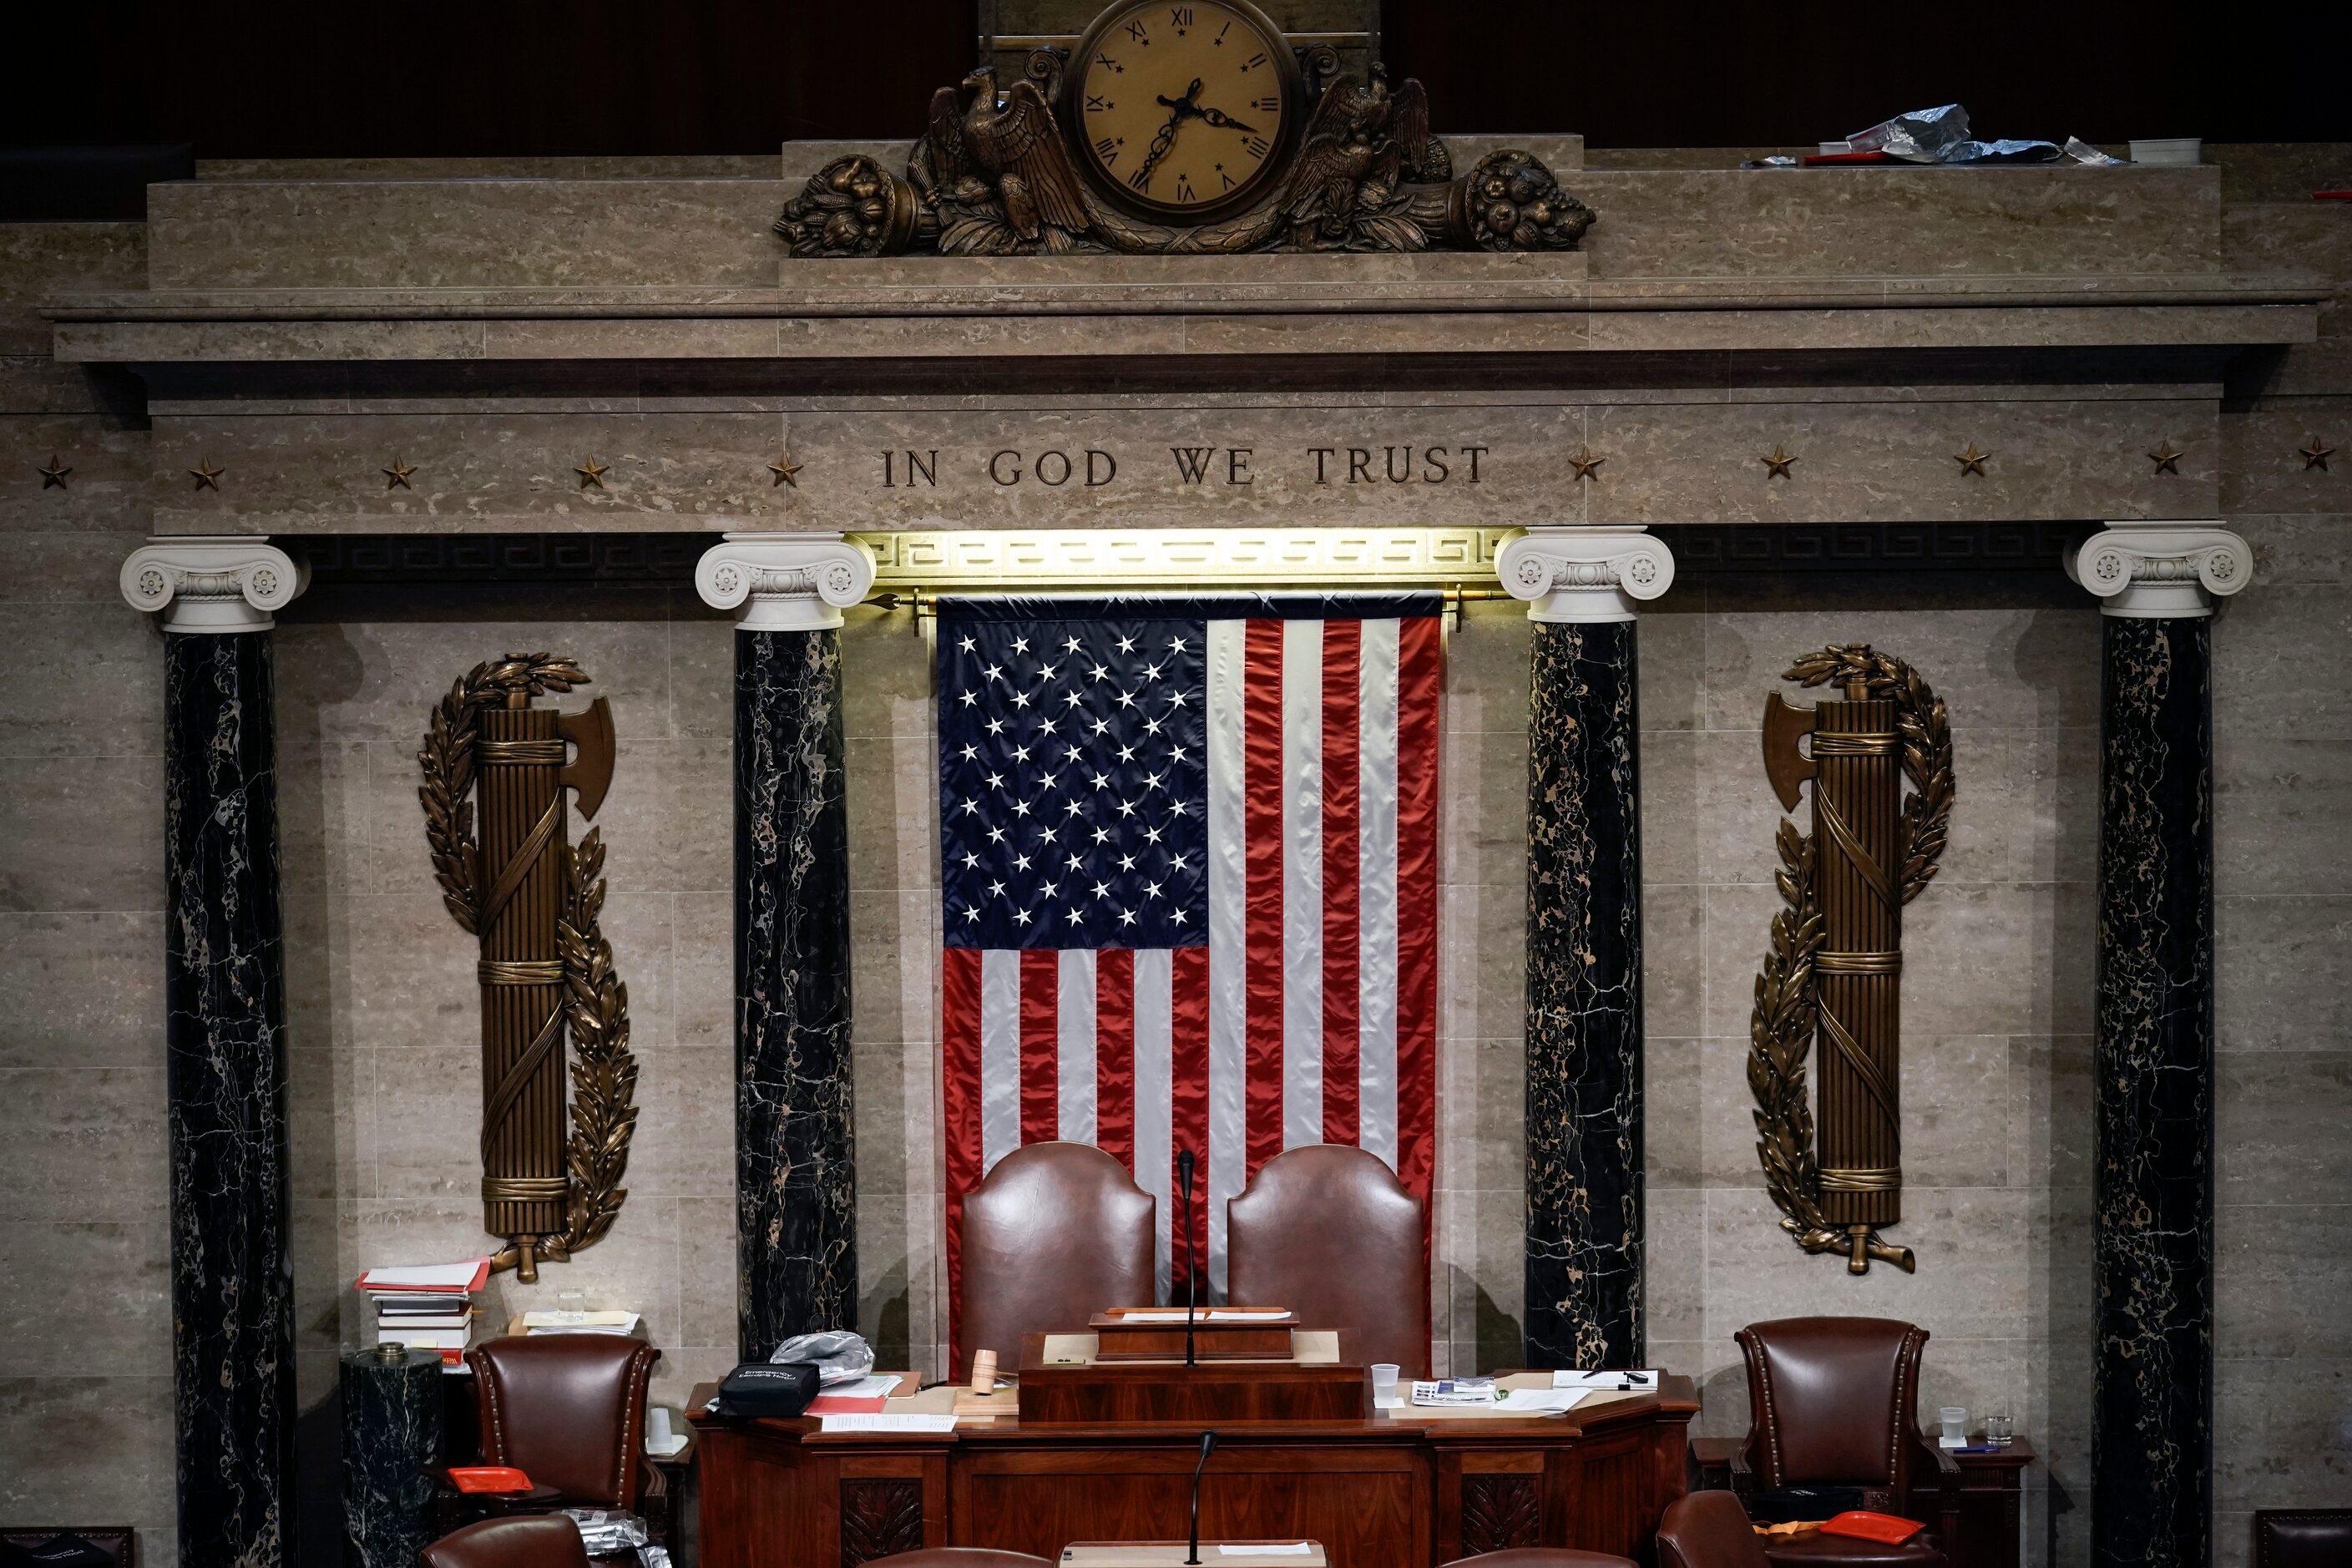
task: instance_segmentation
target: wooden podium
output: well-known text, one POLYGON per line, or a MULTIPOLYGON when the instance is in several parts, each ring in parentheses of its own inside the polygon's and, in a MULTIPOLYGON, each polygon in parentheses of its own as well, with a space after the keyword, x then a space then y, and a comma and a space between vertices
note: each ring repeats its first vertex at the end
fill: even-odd
MULTIPOLYGON (((1354 1354, 1353 1331, 1315 1332, 1285 1327, 1276 1331, 1281 1344, 1275 1353, 1249 1357, 1230 1343, 1219 1345, 1219 1354, 1199 1353, 1196 1365, 1184 1363, 1181 1324, 1173 1357, 1142 1357, 1117 1333, 1026 1335, 1018 1382, 1019 1413, 1024 1423, 1089 1426, 1134 1423, 1182 1423, 1210 1426, 1257 1422, 1321 1422, 1360 1419, 1370 1414, 1367 1373, 1354 1354), (1114 1347, 1110 1356, 1102 1353, 1107 1339, 1114 1347)), ((1213 1338, 1258 1343, 1270 1332, 1264 1325, 1221 1325, 1213 1338)))

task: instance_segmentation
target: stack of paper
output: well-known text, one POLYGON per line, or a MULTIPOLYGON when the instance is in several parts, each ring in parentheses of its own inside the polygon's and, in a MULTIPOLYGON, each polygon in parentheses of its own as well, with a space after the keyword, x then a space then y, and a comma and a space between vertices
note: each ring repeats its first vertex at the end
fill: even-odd
POLYGON ((525 1311, 520 1321, 525 1336, 574 1333, 594 1333, 619 1336, 635 1335, 642 1320, 635 1312, 621 1310, 587 1311, 542 1310, 525 1311))
POLYGON ((364 1271, 354 1283, 370 1299, 376 1319, 376 1342, 436 1350, 446 1365, 457 1363, 470 1342, 475 1314, 472 1297, 487 1285, 490 1260, 478 1258, 452 1264, 379 1268, 364 1271))

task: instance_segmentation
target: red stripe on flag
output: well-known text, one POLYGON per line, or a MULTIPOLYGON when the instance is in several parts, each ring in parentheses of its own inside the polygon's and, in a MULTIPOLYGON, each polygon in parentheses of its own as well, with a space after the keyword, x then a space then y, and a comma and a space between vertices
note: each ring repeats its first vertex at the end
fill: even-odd
POLYGON ((1134 1170, 1135 1078, 1134 1071, 1134 952, 1130 950, 1105 949, 1096 956, 1097 1144, 1129 1169, 1134 1170))
POLYGON ((1360 880, 1359 861, 1361 621, 1339 620, 1324 623, 1322 706, 1323 868, 1323 1142, 1352 1145, 1360 1142, 1360 880))
POLYGON ((942 1118, 946 1137, 946 1230, 951 1370, 962 1367, 956 1309, 961 1300, 962 1212, 964 1196, 980 1182, 982 1150, 981 1100, 981 1003, 982 952, 975 948, 948 948, 942 953, 942 1118))
POLYGON ((1171 1300, 1182 1295, 1185 1252, 1181 1209, 1172 1164, 1173 1152, 1191 1149, 1197 1161, 1193 1192, 1192 1251, 1203 1300, 1208 1296, 1208 1196, 1207 1183, 1210 980, 1209 949, 1192 946, 1172 951, 1171 997, 1171 1162, 1167 1188, 1171 1200, 1165 1219, 1170 1227, 1171 1300))
POLYGON ((1059 953, 1053 950, 1024 950, 1020 952, 1020 1114, 1022 1144, 1055 1141, 1059 1137, 1058 1041, 1059 953))
POLYGON ((1283 1148, 1285 942, 1284 937, 1283 621, 1252 620, 1245 623, 1243 699, 1245 983, 1244 1151, 1246 1180, 1283 1148))
POLYGON ((1433 1176, 1437 881, 1436 847, 1438 716, 1440 692, 1441 626, 1437 617, 1407 618, 1401 623, 1398 702, 1398 912, 1397 1072, 1399 1178, 1426 1202, 1433 1176))

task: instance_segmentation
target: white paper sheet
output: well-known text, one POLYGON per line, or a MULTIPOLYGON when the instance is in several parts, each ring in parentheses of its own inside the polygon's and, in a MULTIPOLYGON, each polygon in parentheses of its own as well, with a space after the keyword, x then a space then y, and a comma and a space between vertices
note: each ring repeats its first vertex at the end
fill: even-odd
POLYGON ((845 1414, 821 1415, 821 1430, 824 1432, 906 1433, 939 1434, 952 1431, 957 1424, 954 1415, 892 1414, 845 1414))
POLYGON ((1512 1389, 1494 1406, 1498 1413, 1534 1415, 1561 1414, 1574 1407, 1587 1395, 1585 1390, 1541 1390, 1512 1389))
POLYGON ((820 1396, 840 1396, 864 1398, 887 1397, 904 1381, 899 1374, 868 1374, 862 1377, 824 1386, 820 1390, 820 1396))
POLYGON ((1240 1544, 1221 1544, 1216 1549, 1221 1556, 1294 1555, 1304 1556, 1312 1554, 1313 1547, 1310 1542, 1294 1542, 1240 1544))
POLYGON ((1553 1373, 1553 1387, 1560 1389, 1580 1389, 1618 1392, 1628 1388, 1643 1391, 1655 1390, 1659 1385, 1659 1373, 1654 1370, 1601 1371, 1590 1372, 1558 1370, 1553 1373))
MULTIPOLYGON (((1193 1313, 1193 1321, 1232 1323, 1275 1320, 1287 1315, 1287 1309, 1204 1309, 1193 1313)), ((1122 1314, 1119 1321, 1127 1323, 1181 1324, 1186 1321, 1186 1312, 1181 1309, 1132 1310, 1122 1314)))

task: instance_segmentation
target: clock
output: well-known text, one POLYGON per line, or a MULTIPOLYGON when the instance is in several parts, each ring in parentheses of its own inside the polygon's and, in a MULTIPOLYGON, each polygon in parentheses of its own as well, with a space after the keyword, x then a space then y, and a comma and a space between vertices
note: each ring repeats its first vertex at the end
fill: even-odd
POLYGON ((1065 77, 1063 119, 1082 172, 1111 202, 1142 217, 1191 223, 1209 220, 1241 210, 1270 194, 1304 113, 1299 69, 1289 43, 1278 26, 1247 0, 1128 0, 1103 12, 1079 41, 1065 77))

